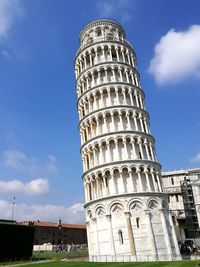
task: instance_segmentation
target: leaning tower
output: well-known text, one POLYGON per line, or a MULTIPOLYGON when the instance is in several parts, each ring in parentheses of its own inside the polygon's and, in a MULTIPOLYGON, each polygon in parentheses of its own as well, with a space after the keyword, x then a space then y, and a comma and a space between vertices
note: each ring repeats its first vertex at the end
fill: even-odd
POLYGON ((136 55, 132 46, 126 39, 125 31, 118 22, 108 19, 102 19, 89 23, 82 31, 80 35, 80 47, 76 55, 75 61, 76 87, 78 96, 79 128, 81 139, 81 152, 83 163, 83 173, 82 177, 85 190, 85 201, 87 232, 90 261, 125 261, 148 260, 167 260, 180 256, 179 250, 172 220, 168 206, 167 196, 163 193, 161 175, 161 166, 157 161, 155 150, 155 140, 150 131, 149 115, 146 110, 144 100, 145 96, 140 83, 140 76, 137 68, 136 55))

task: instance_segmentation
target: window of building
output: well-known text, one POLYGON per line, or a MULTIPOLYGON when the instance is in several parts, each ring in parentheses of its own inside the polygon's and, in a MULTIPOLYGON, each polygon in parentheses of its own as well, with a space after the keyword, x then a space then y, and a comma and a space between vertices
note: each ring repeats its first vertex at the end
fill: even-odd
POLYGON ((108 186, 108 181, 106 177, 105 179, 105 184, 107 188, 108 186))
POLYGON ((98 37, 102 35, 101 29, 99 29, 101 28, 97 29, 97 35, 98 37))
POLYGON ((174 179, 175 178, 171 177, 171 184, 174 185, 174 179))
POLYGON ((112 57, 113 61, 117 61, 117 56, 115 52, 113 50, 112 53, 112 57))
POLYGON ((136 224, 138 229, 140 226, 139 219, 141 218, 137 217, 136 218, 136 224))
POLYGON ((122 230, 119 230, 118 232, 120 244, 124 244, 123 235, 122 230))
POLYGON ((108 33, 107 36, 107 40, 113 40, 113 34, 112 33, 108 33))
POLYGON ((94 38, 90 37, 87 42, 88 44, 92 44, 93 43, 93 39, 94 38))
POLYGON ((89 158, 87 156, 86 160, 87 164, 87 169, 89 169, 89 158))
POLYGON ((92 193, 91 184, 89 182, 89 199, 92 200, 92 193))
POLYGON ((170 196, 168 194, 168 201, 170 204, 170 196))
POLYGON ((180 202, 179 201, 178 195, 174 195, 176 196, 176 202, 180 202))
POLYGON ((148 145, 148 152, 150 156, 151 161, 153 159, 151 153, 151 151, 148 145))

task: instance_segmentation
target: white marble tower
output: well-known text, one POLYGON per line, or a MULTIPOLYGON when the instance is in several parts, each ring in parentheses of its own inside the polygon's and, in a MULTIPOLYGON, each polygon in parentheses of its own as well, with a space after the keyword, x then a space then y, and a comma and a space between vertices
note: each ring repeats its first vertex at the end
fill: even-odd
POLYGON ((144 100, 145 96, 140 83, 140 78, 136 62, 136 55, 132 46, 126 39, 126 35, 122 27, 118 22, 108 19, 102 19, 89 23, 82 31, 80 35, 80 47, 76 55, 75 62, 76 84, 78 99, 77 103, 80 121, 79 126, 81 138, 81 151, 83 162, 83 179, 85 190, 85 199, 86 219, 90 260, 95 261, 124 261, 169 259, 180 256, 179 250, 172 220, 169 212, 167 198, 162 189, 161 172, 161 165, 157 162, 155 150, 155 140, 150 131, 149 120, 149 115, 145 107, 144 100))

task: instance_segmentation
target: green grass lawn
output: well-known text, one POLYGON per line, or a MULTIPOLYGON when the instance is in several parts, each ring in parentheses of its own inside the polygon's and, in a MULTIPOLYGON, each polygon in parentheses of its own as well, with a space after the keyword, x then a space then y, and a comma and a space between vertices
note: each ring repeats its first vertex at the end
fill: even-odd
POLYGON ((66 252, 58 253, 54 252, 42 253, 33 253, 32 260, 39 260, 46 259, 59 260, 65 258, 69 259, 78 258, 88 257, 88 251, 86 250, 80 250, 82 251, 74 252, 66 252))
POLYGON ((62 261, 53 261, 55 262, 41 263, 35 264, 23 265, 23 267, 70 267, 104 267, 102 266, 111 267, 197 267, 200 262, 200 261, 187 261, 167 262, 155 262, 135 263, 102 263, 84 262, 80 262, 62 261))
MULTIPOLYGON (((15 261, 16 260, 7 260, 0 262, 0 266, 9 265, 14 265, 22 263, 26 263, 35 262, 43 260, 51 260, 58 261, 65 258, 65 259, 86 258, 88 257, 88 251, 84 250, 76 252, 69 252, 71 253, 66 252, 60 253, 53 252, 45 253, 33 253, 31 260, 25 260, 23 259, 15 261)), ((36 265, 39 266, 39 264, 36 265)), ((30 264, 29 266, 31 266, 30 264)))

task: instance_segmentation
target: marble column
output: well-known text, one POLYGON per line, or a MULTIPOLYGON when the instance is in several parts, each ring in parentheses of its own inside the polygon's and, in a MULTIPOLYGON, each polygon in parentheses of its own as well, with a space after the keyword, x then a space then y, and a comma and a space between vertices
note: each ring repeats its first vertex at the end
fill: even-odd
POLYGON ((175 230, 172 218, 171 212, 169 210, 168 213, 169 221, 171 228, 172 232, 172 236, 174 244, 177 257, 180 257, 180 250, 179 248, 177 239, 175 230))
POLYGON ((92 220, 94 227, 94 234, 95 238, 96 242, 95 240, 96 251, 96 255, 99 256, 100 254, 99 239, 98 234, 97 219, 96 218, 92 218, 92 220))
POLYGON ((112 223, 112 219, 111 215, 106 215, 106 217, 108 225, 109 232, 110 248, 110 252, 112 256, 115 256, 116 255, 115 251, 115 247, 113 234, 112 223))
POLYGON ((131 256, 136 256, 136 252, 134 239, 132 226, 131 223, 130 212, 125 212, 125 216, 127 225, 128 236, 130 248, 130 252, 131 256))
POLYGON ((151 214, 149 210, 145 210, 146 217, 147 221, 148 232, 151 246, 152 259, 156 259, 158 258, 156 245, 155 238, 152 226, 151 219, 151 214))
POLYGON ((170 239, 167 226, 166 222, 165 213, 165 209, 160 209, 160 216, 162 224, 163 234, 164 232, 164 237, 166 245, 166 248, 170 258, 171 256, 172 258, 172 250, 171 246, 170 239))

